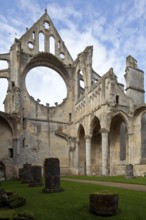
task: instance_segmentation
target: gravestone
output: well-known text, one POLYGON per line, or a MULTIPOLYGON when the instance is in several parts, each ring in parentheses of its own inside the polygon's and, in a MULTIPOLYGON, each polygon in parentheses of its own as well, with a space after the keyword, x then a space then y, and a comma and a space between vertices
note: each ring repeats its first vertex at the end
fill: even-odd
POLYGON ((19 180, 22 181, 23 181, 23 175, 24 171, 23 168, 19 168, 19 180))
POLYGON ((34 165, 36 166, 32 166, 31 169, 31 183, 30 181, 29 186, 41 186, 42 184, 42 167, 40 166, 34 165))
POLYGON ((21 170, 21 178, 23 179, 21 179, 23 183, 30 183, 32 178, 31 171, 31 166, 32 168, 31 164, 25 163, 27 164, 24 164, 22 169, 24 170, 21 170))
POLYGON ((132 164, 128 164, 127 166, 126 164, 126 178, 133 178, 134 177, 133 174, 133 165, 132 164))
POLYGON ((49 158, 45 159, 44 167, 45 181, 45 189, 44 187, 43 192, 49 193, 54 192, 62 192, 63 190, 60 186, 60 163, 58 158, 49 158))
POLYGON ((110 192, 104 191, 99 192, 91 193, 89 198, 90 208, 90 212, 97 214, 95 215, 105 216, 109 216, 116 215, 118 211, 118 195, 119 194, 110 192))

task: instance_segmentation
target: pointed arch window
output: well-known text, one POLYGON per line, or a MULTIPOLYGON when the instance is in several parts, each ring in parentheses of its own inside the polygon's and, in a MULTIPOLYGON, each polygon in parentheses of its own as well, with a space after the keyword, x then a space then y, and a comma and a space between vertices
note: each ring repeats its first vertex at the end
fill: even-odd
POLYGON ((146 158, 146 113, 144 113, 141 119, 141 158, 146 158))
POLYGON ((126 149, 127 135, 127 130, 126 126, 124 122, 122 122, 120 126, 120 159, 121 161, 126 160, 126 149))
POLYGON ((50 39, 50 54, 51 52, 54 56, 55 54, 55 40, 53 36, 50 36, 49 41, 50 39))
POLYGON ((45 42, 44 39, 44 35, 41 31, 39 34, 39 52, 44 52, 45 51, 44 42, 45 42))
POLYGON ((78 95, 80 98, 80 95, 83 95, 85 88, 84 80, 82 71, 80 69, 78 72, 78 95))

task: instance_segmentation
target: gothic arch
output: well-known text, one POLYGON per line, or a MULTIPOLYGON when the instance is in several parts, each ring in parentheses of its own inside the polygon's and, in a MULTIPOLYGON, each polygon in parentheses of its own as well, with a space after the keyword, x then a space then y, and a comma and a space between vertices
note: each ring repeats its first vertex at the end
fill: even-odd
POLYGON ((101 162, 102 154, 101 137, 101 128, 99 119, 96 117, 95 116, 91 122, 90 128, 91 138, 91 173, 95 175, 95 174, 97 175, 101 174, 101 166, 102 160, 101 162))
POLYGON ((9 122, 3 117, 0 116, 0 141, 1 139, 0 145, 0 149, 1 153, 0 156, 0 160, 3 160, 4 161, 7 157, 10 158, 12 157, 13 145, 13 132, 12 127, 11 127, 9 122))
POLYGON ((134 115, 135 121, 136 119, 142 112, 146 111, 146 106, 142 106, 140 107, 136 109, 135 108, 134 115))
POLYGON ((144 160, 142 159, 146 160, 146 112, 143 112, 141 119, 141 159, 144 160))
POLYGON ((109 137, 110 149, 110 162, 111 170, 116 170, 115 167, 126 164, 128 159, 129 152, 128 151, 128 131, 127 124, 125 119, 126 118, 122 116, 124 115, 120 113, 115 115, 114 116, 111 120, 109 137))
POLYGON ((16 127, 13 125, 17 122, 16 121, 14 118, 8 117, 8 114, 1 112, 0 115, 0 119, 4 120, 10 129, 13 137, 15 137, 17 132, 16 131, 14 127, 16 127))
MULTIPOLYGON (((83 72, 82 71, 82 70, 79 65, 76 67, 74 78, 75 76, 75 83, 76 81, 75 86, 75 90, 76 102, 80 97, 80 96, 84 94, 84 88, 81 87, 83 86, 80 85, 80 81, 83 81, 85 83, 84 76, 83 72)), ((85 84, 84 85, 85 88, 85 84)))
POLYGON ((96 116, 95 115, 91 121, 90 128, 90 132, 91 136, 94 130, 98 123, 99 129, 101 127, 99 118, 96 116))
POLYGON ((78 170, 79 168, 79 175, 85 175, 86 173, 86 169, 85 171, 86 165, 86 158, 85 143, 85 132, 84 128, 82 124, 80 124, 78 130, 78 138, 79 144, 78 149, 79 165, 78 170))
POLYGON ((123 112, 121 111, 119 112, 117 112, 117 113, 110 116, 109 124, 108 125, 110 129, 112 121, 115 117, 119 117, 123 120, 127 127, 127 130, 129 128, 128 119, 127 115, 123 112))
POLYGON ((21 85, 19 86, 23 89, 23 93, 24 101, 26 100, 26 97, 29 97, 29 100, 30 98, 32 102, 34 100, 29 94, 26 87, 25 79, 27 75, 28 72, 32 69, 36 67, 47 67, 55 71, 60 75, 64 82, 66 87, 66 98, 59 104, 64 104, 66 99, 67 97, 68 99, 69 91, 71 88, 71 79, 68 71, 63 63, 56 57, 52 54, 50 53, 46 53, 42 52, 44 53, 40 53, 35 56, 30 60, 28 61, 27 62, 22 72, 21 81, 20 79, 21 85))
POLYGON ((0 162, 0 180, 2 180, 6 178, 6 169, 4 163, 0 162))
POLYGON ((23 77, 25 78, 28 71, 35 67, 42 66, 48 67, 54 70, 60 74, 60 75, 64 80, 66 84, 67 88, 68 89, 69 89, 71 84, 70 81, 71 79, 67 70, 65 67, 65 65, 56 57, 52 54, 51 53, 47 53, 43 52, 44 53, 39 53, 32 58, 29 62, 27 62, 25 67, 23 71, 23 77))
POLYGON ((145 127, 145 123, 142 119, 144 115, 145 113, 146 115, 146 106, 142 106, 138 108, 134 111, 133 128, 133 133, 134 137, 140 137, 133 140, 133 147, 134 149, 133 154, 134 159, 135 157, 134 163, 140 163, 144 164, 146 163, 145 152, 145 132, 146 134, 145 127))

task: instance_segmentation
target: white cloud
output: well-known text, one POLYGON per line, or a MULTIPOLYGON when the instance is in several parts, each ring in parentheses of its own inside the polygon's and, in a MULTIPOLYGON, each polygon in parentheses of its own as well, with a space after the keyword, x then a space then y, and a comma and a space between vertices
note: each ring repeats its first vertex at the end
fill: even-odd
POLYGON ((8 87, 8 83, 7 79, 1 79, 0 77, 0 111, 4 111, 4 107, 3 102, 6 96, 7 91, 8 87))
MULTIPOLYGON (((124 0, 112 5, 110 10, 105 7, 104 9, 104 13, 100 11, 100 7, 94 7, 91 2, 87 2, 84 5, 80 2, 75 3, 75 2, 63 4, 60 3, 49 1, 47 7, 49 15, 66 45, 73 58, 76 59, 78 53, 82 52, 85 48, 87 46, 93 45, 93 68, 98 74, 102 75, 108 71, 110 67, 113 67, 116 75, 117 75, 120 82, 125 83, 124 77, 125 65, 125 58, 130 54, 136 58, 141 69, 145 69, 146 65, 144 57, 146 53, 146 27, 146 15, 145 11, 146 5, 146 0, 124 0), (82 4, 83 9, 76 6, 82 4)), ((0 44, 0 53, 7 52, 12 44, 15 37, 20 36, 25 32, 25 26, 31 27, 36 20, 43 14, 42 10, 46 9, 46 3, 41 4, 36 0, 18 0, 20 10, 18 15, 15 11, 15 16, 11 17, 7 16, 7 18, 0 15, 0 22, 1 28, 0 35, 1 39, 0 44), (19 13, 24 12, 22 17, 19 13), (16 32, 18 36, 14 36, 16 32)), ((43 72, 43 77, 38 79, 33 79, 36 84, 36 80, 43 82, 45 89, 49 83, 51 89, 50 78, 43 72)), ((11 16, 14 15, 14 11, 11 11, 11 16)), ((41 100, 43 101, 44 97, 42 96, 41 100)), ((38 94, 43 92, 40 90, 38 94)), ((59 93, 63 93, 62 89, 59 93)), ((55 93, 52 94, 53 98, 55 93)))
POLYGON ((26 86, 28 91, 30 95, 34 97, 35 100, 40 99, 42 104, 50 103, 50 106, 53 106, 55 102, 58 102, 59 105, 67 95, 67 92, 65 83, 58 73, 53 70, 49 68, 43 67, 36 67, 38 68, 34 68, 30 71, 28 73, 26 77, 26 86))

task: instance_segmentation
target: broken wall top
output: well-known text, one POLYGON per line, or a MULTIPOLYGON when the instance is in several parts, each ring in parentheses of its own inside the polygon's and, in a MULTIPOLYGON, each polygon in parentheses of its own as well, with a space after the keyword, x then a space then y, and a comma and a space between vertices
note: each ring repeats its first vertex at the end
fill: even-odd
POLYGON ((73 60, 64 43, 57 31, 53 23, 47 13, 47 11, 45 11, 45 12, 39 20, 29 29, 27 29, 26 33, 23 35, 22 36, 19 40, 21 43, 21 48, 23 51, 24 52, 28 54, 35 55, 39 53, 40 52, 46 52, 51 53, 64 63, 66 65, 71 65, 73 62, 73 60), (43 42, 39 40, 41 35, 42 39, 43 37, 43 42), (43 48, 43 51, 40 51, 40 48, 43 48))

